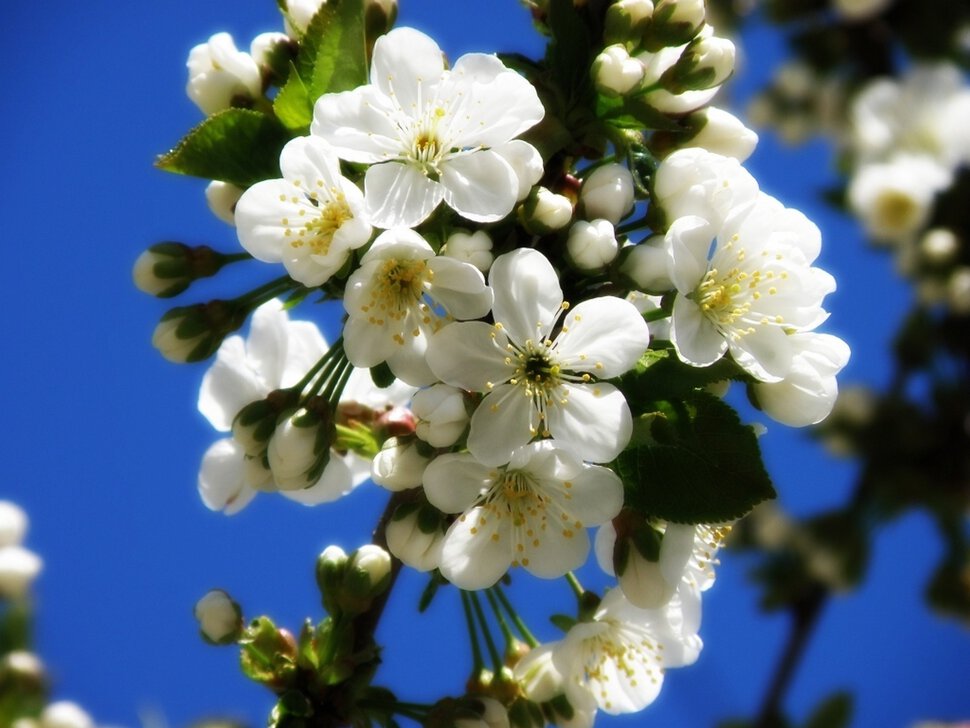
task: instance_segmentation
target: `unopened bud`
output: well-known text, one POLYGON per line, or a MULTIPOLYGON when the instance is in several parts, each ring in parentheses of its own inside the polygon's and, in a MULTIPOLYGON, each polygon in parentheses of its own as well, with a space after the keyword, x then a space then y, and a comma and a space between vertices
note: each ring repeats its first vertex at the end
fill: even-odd
POLYGON ((23 650, 16 650, 8 653, 0 659, 0 689, 6 694, 13 694, 25 697, 32 695, 42 696, 46 692, 47 682, 45 667, 39 658, 33 653, 23 650))
POLYGON ((187 63, 189 79, 186 88, 189 98, 208 116, 240 102, 248 103, 262 94, 262 78, 258 64, 249 54, 238 50, 230 34, 223 32, 212 35, 207 43, 197 45, 191 49, 187 63))
POLYGON ((226 336, 240 327, 245 322, 247 311, 231 301, 215 300, 208 303, 173 308, 163 315, 153 334, 152 343, 167 360, 175 363, 198 362, 214 354, 226 336))
POLYGON ((632 210, 634 203, 634 187, 632 175, 627 168, 620 164, 610 163, 597 168, 583 182, 580 197, 583 213, 587 219, 600 219, 607 220, 615 226, 632 210))
POLYGON ((485 273, 489 270, 494 259, 492 252, 493 242, 485 231, 479 230, 473 233, 457 232, 450 235, 440 253, 452 258, 469 263, 485 273))
POLYGON ((516 201, 522 201, 528 197, 532 189, 542 177, 545 171, 543 160, 537 149, 531 144, 522 140, 513 140, 495 150, 512 168, 518 183, 516 201))
POLYGON ((412 398, 412 409, 417 419, 417 423, 415 432, 418 437, 432 446, 438 448, 451 446, 462 436, 469 422, 469 418, 464 395, 461 390, 446 384, 436 384, 428 388, 418 391, 412 398))
POLYGON ((394 406, 380 413, 374 420, 374 429, 385 437, 404 437, 415 434, 416 420, 414 413, 409 408, 402 406, 394 406))
POLYGON ((277 425, 267 447, 268 462, 275 481, 280 490, 299 490, 315 484, 321 477, 330 457, 335 430, 332 414, 327 401, 316 396, 277 425))
POLYGON ((604 37, 607 44, 632 42, 637 45, 649 26, 654 10, 653 0, 619 0, 608 7, 605 20, 604 37))
POLYGON ((388 586, 391 567, 391 556, 382 548, 374 544, 368 544, 359 548, 350 558, 348 573, 353 572, 357 574, 359 579, 363 579, 362 583, 366 583, 366 591, 360 596, 376 597, 383 593, 388 586))
POLYGON ((581 221, 574 223, 570 230, 567 242, 567 251, 570 259, 577 268, 584 271, 598 271, 604 268, 616 258, 619 248, 614 232, 613 226, 608 220, 598 219, 591 222, 581 221))
POLYGON ((205 197, 210 210, 216 217, 231 226, 235 226, 234 215, 235 207, 244 190, 232 184, 220 181, 213 181, 205 188, 205 197))
POLYGON ((594 60, 592 67, 592 76, 597 90, 606 95, 613 96, 623 96, 638 87, 644 76, 645 70, 643 63, 636 58, 631 57, 625 47, 620 44, 614 44, 603 50, 594 60))
POLYGON ((564 679, 562 675, 553 663, 553 651, 551 645, 541 645, 533 649, 519 660, 514 667, 514 678, 519 685, 523 694, 532 701, 543 703, 547 702, 563 692, 564 679))
POLYGON ((298 393, 291 390, 274 390, 266 398, 251 402, 242 408, 234 417, 231 427, 233 438, 244 450, 247 455, 254 457, 264 452, 276 428, 277 419, 282 412, 294 406, 298 398, 298 393))
POLYGON ((664 236, 654 236, 634 246, 629 246, 623 250, 620 271, 633 282, 638 290, 650 293, 662 293, 674 288, 667 271, 667 255, 664 248, 664 236))
POLYGON ((952 230, 945 228, 932 228, 923 235, 920 241, 920 254, 929 264, 944 265, 952 261, 955 257, 959 249, 960 243, 959 239, 952 230))
POLYGON ((337 608, 337 600, 343 578, 349 560, 343 549, 335 545, 330 545, 320 554, 316 562, 315 573, 317 584, 322 596, 324 606, 330 613, 334 613, 337 608))
POLYGON ((0 547, 20 544, 26 533, 28 522, 27 514, 15 503, 8 501, 0 501, 0 547))
POLYGON ((705 23, 706 15, 705 0, 659 0, 654 9, 649 27, 644 42, 648 50, 654 51, 660 48, 678 46, 688 42, 698 33, 705 23))
POLYGON ((428 458, 421 454, 418 448, 418 441, 414 438, 396 438, 392 437, 385 442, 381 450, 373 460, 371 474, 374 483, 392 491, 398 491, 416 487, 422 484, 423 474, 429 462, 428 458))
POLYGON ((722 84, 734 71, 736 51, 734 43, 727 39, 708 35, 696 39, 689 44, 675 64, 661 75, 660 82, 666 90, 674 94, 680 94, 687 91, 712 89, 722 84))
POLYGON ((707 107, 690 115, 687 126, 695 130, 693 135, 684 141, 681 146, 701 147, 711 152, 743 162, 751 155, 757 145, 758 137, 754 131, 746 127, 738 118, 724 110, 713 107, 707 107))
POLYGON ((962 266, 954 270, 948 281, 946 292, 947 302, 953 312, 962 315, 970 314, 970 267, 962 266))
POLYGON ((520 221, 529 233, 536 235, 545 235, 565 227, 572 220, 573 206, 569 198, 552 192, 544 187, 536 187, 519 209, 519 215, 520 221))
POLYGON ((40 557, 27 549, 17 545, 11 545, 0 548, 0 597, 16 599, 25 595, 30 586, 41 570, 43 563, 40 557))
POLYGON ((242 631, 243 625, 243 618, 241 608, 224 590, 215 589, 210 591, 199 600, 195 606, 194 613, 204 639, 212 644, 223 645, 235 643, 242 631))
POLYGON ((393 27, 398 13, 398 0, 367 0, 365 7, 365 20, 366 34, 369 39, 375 38, 385 33, 393 27))
POLYGON ((40 715, 40 728, 94 728, 94 723, 88 713, 75 703, 68 701, 58 701, 47 706, 40 715))
POLYGON ((389 551, 404 563, 419 571, 427 572, 439 567, 445 527, 443 515, 436 509, 428 504, 415 504, 404 504, 397 508, 386 528, 386 538, 389 551))
POLYGON ((216 252, 207 246, 191 247, 179 242, 163 242, 152 246, 142 253, 136 261, 132 272, 134 284, 143 292, 162 298, 172 297, 186 290, 193 281, 214 275, 227 263, 227 256, 216 252))

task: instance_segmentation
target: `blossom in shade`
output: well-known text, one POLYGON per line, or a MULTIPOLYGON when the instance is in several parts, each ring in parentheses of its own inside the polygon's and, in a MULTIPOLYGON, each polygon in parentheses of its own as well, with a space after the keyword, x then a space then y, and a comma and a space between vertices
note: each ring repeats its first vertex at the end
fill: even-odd
POLYGON ((484 466, 468 453, 445 454, 432 461, 424 472, 424 491, 430 503, 444 512, 461 514, 446 533, 442 547, 440 569, 444 576, 463 589, 479 589, 494 585, 511 566, 521 566, 534 575, 549 578, 559 576, 585 563, 590 543, 585 527, 603 523, 616 515, 622 506, 623 490, 619 478, 608 468, 584 463, 560 444, 549 439, 524 446, 516 451, 507 465, 499 467, 484 466))
POLYGON ((572 627, 563 639, 553 645, 553 663, 564 677, 565 693, 571 703, 582 706, 594 701, 599 708, 610 714, 637 712, 653 702, 660 693, 665 669, 692 664, 698 657, 702 643, 696 632, 685 630, 679 602, 676 598, 660 609, 647 610, 636 608, 627 601, 621 590, 613 589, 605 595, 592 621, 579 623, 572 627))
POLYGON ((671 340, 680 359, 694 366, 708 366, 728 352, 743 369, 760 381, 780 382, 789 372, 795 350, 789 333, 812 330, 828 316, 821 306, 823 297, 836 288, 833 277, 812 265, 821 248, 820 230, 800 212, 784 207, 775 199, 761 193, 755 205, 728 216, 719 229, 703 218, 691 216, 676 219, 667 231, 668 273, 679 293, 675 301, 671 321, 671 340))
POLYGON ((583 460, 606 463, 616 457, 630 439, 632 419, 622 392, 602 380, 618 376, 632 367, 649 344, 648 326, 632 303, 610 296, 589 299, 572 308, 564 300, 555 270, 543 254, 531 249, 520 249, 497 257, 489 273, 495 300, 492 311, 495 323, 469 322, 450 324, 433 337, 427 353, 428 364, 441 381, 463 389, 487 394, 472 415, 467 447, 478 461, 492 466, 509 462, 513 451, 537 437, 553 437, 583 460))
POLYGON ((344 300, 348 318, 344 327, 345 349, 349 360, 357 367, 371 367, 385 361, 395 375, 407 383, 417 386, 430 384, 436 380, 424 358, 429 338, 452 319, 474 319, 485 315, 491 306, 492 295, 481 272, 473 265, 445 256, 435 256, 433 249, 419 234, 409 229, 399 228, 382 233, 362 258, 360 266, 348 279, 344 300))
POLYGON ((349 91, 323 95, 316 103, 311 133, 328 141, 342 160, 371 165, 365 174, 365 200, 373 224, 381 228, 414 227, 426 219, 442 201, 466 218, 478 222, 493 222, 508 215, 519 196, 520 184, 515 169, 506 156, 510 142, 541 120, 545 112, 532 85, 492 55, 470 54, 460 57, 451 69, 446 69, 442 51, 432 39, 411 28, 401 27, 382 36, 375 41, 369 84, 349 91))
POLYGON ((279 160, 283 178, 259 182, 247 190, 236 204, 234 217, 241 245, 254 257, 265 262, 282 262, 292 278, 307 286, 317 286, 324 283, 345 264, 352 251, 368 242, 372 229, 364 212, 363 196, 358 187, 340 174, 339 160, 325 142, 315 137, 300 137, 290 141, 283 149, 279 160))

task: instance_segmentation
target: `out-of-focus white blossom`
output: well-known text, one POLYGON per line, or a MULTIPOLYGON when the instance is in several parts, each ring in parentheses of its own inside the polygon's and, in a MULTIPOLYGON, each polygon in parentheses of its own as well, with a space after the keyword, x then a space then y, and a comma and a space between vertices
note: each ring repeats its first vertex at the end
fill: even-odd
POLYGON ((866 20, 880 13, 890 5, 893 0, 832 0, 833 7, 838 14, 844 18, 853 21, 866 20))
POLYGON ((0 548, 21 543, 26 533, 28 525, 28 519, 26 514, 20 506, 13 502, 0 500, 0 548))
POLYGON ((941 265, 950 262, 957 254, 960 244, 960 240, 952 230, 945 228, 934 228, 927 231, 921 238, 919 244, 920 255, 929 263, 941 265))
POLYGON ((954 270, 947 282, 946 291, 946 299, 949 306, 955 313, 962 315, 970 314, 970 267, 966 266, 962 266, 954 270))
POLYGON ((218 644, 233 640, 234 636, 242 629, 242 614, 238 605, 224 590, 216 589, 208 592, 195 604, 194 613, 202 634, 212 642, 218 644))
POLYGON ((46 706, 39 717, 40 728, 94 728, 94 722, 87 712, 74 702, 66 701, 57 701, 46 706))
POLYGON ((40 557, 31 551, 19 545, 8 545, 0 549, 0 597, 18 599, 25 595, 30 586, 42 569, 43 563, 40 557))

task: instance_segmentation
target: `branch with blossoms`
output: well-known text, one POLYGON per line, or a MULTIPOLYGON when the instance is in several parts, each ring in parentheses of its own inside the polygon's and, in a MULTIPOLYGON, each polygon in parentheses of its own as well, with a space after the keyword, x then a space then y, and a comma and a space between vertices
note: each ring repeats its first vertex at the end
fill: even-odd
POLYGON ((318 557, 316 574, 327 616, 293 633, 262 617, 247 621, 231 595, 214 589, 195 607, 204 638, 239 646, 243 672, 277 695, 271 726, 457 725, 591 726, 597 713, 640 712, 658 696, 666 670, 689 665, 699 657, 702 593, 713 585, 715 553, 734 522, 774 493, 754 432, 721 397, 733 381, 770 417, 794 427, 819 422, 833 406, 837 374, 850 356, 844 341, 819 331, 833 277, 813 265, 822 245, 818 228, 804 216, 764 193, 742 165, 758 138, 731 115, 708 105, 733 70, 734 46, 707 23, 704 0, 529 3, 535 25, 549 40, 544 58, 469 53, 449 64, 435 41, 414 29, 394 26, 395 5, 380 1, 281 2, 285 32, 260 35, 245 54, 222 32, 190 53, 188 93, 207 117, 157 163, 164 170, 211 180, 206 195, 215 213, 235 227, 242 254, 169 242, 150 247, 134 266, 137 286, 162 298, 178 295, 230 264, 250 260, 283 268, 263 285, 232 299, 177 306, 161 318, 153 342, 173 362, 215 360, 203 379, 198 408, 224 437, 205 452, 198 489, 207 507, 233 515, 263 491, 313 506, 335 500, 368 480, 392 493, 372 540, 349 554, 332 545, 318 557), (431 575, 422 607, 449 584, 457 588, 467 624, 473 660, 465 691, 429 704, 407 702, 373 680, 382 653, 374 632, 398 573, 405 566, 431 575), (542 579, 566 579, 577 597, 572 615, 550 604, 563 638, 540 645, 502 587, 521 572, 542 579), (312 299, 343 319, 340 338, 328 344, 314 323, 289 316, 312 299), (591 552, 617 585, 598 595, 573 575, 591 552), (248 336, 233 334, 250 319, 248 336))

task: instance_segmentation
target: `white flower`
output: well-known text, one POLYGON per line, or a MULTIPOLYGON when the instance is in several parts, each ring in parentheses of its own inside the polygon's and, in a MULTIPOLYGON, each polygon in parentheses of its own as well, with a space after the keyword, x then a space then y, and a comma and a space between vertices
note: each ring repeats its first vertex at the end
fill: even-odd
POLYGON ((654 200, 663 210, 668 224, 681 217, 692 215, 702 217, 718 228, 722 224, 729 213, 737 215, 743 208, 753 206, 758 197, 759 189, 756 181, 741 165, 736 159, 719 155, 698 147, 693 147, 676 151, 665 158, 659 166, 654 179, 654 200))
POLYGON ((609 469, 584 463, 559 443, 547 440, 519 448, 506 466, 496 468, 481 464, 470 454, 445 454, 432 461, 424 472, 425 494, 432 505, 447 513, 462 513, 444 536, 440 568, 444 576, 462 589, 481 589, 495 584, 511 566, 521 566, 534 575, 546 578, 559 576, 583 564, 590 549, 586 526, 598 525, 614 517, 622 507, 623 491, 619 478, 609 469))
POLYGON ((552 436, 584 460, 606 463, 616 457, 630 439, 632 419, 623 394, 612 385, 599 380, 618 376, 633 366, 650 342, 647 324, 631 303, 609 296, 586 300, 562 315, 566 308, 556 273, 544 255, 531 249, 520 249, 498 257, 490 270, 490 283, 495 295, 493 326, 482 322, 454 323, 433 336, 426 359, 441 381, 471 391, 488 393, 472 415, 467 447, 478 461, 492 466, 508 462, 513 451, 538 436, 552 436), (561 317, 561 331, 550 339, 561 317))
POLYGON ((762 193, 755 206, 729 218, 718 230, 700 217, 685 217, 674 221, 666 236, 670 277, 679 292, 674 304, 671 322, 671 340, 680 359, 694 366, 707 366, 719 360, 729 349, 734 360, 747 372, 760 381, 781 381, 791 369, 794 349, 789 332, 812 330, 828 316, 820 305, 825 295, 835 289, 835 280, 827 273, 811 266, 821 249, 819 229, 797 210, 785 208, 776 200, 762 193), (712 247, 711 238, 716 230, 717 238, 712 247))
POLYGON ((24 595, 41 570, 43 563, 39 556, 27 549, 18 545, 10 545, 0 548, 0 598, 4 597, 16 599, 24 595))
POLYGON ((27 530, 28 522, 27 516, 21 507, 10 501, 0 500, 0 548, 21 543, 27 530))
POLYGON ((581 221, 574 223, 569 232, 567 240, 567 249, 570 260, 581 270, 588 271, 596 271, 601 270, 616 258, 619 248, 614 232, 614 227, 608 220, 598 219, 591 222, 581 221))
POLYGON ((374 458, 371 468, 371 477, 374 483, 392 491, 399 491, 417 487, 421 485, 424 472, 429 462, 428 458, 420 454, 415 440, 392 437, 385 441, 380 452, 374 458))
POLYGON ((415 435, 435 448, 448 447, 454 444, 464 432, 469 422, 469 417, 463 393, 450 385, 440 383, 416 392, 410 405, 417 420, 415 435))
POLYGON ((610 714, 637 712, 653 702, 659 694, 666 668, 683 666, 693 663, 699 654, 702 644, 695 632, 685 631, 679 603, 674 598, 661 610, 641 610, 631 605, 619 589, 613 589, 606 594, 592 622, 581 622, 571 628, 562 641, 554 645, 553 660, 556 667, 564 675, 566 695, 573 704, 583 706, 593 700, 599 708, 610 714))
MULTIPOLYGON (((274 390, 294 386, 327 350, 327 345, 316 326, 307 321, 290 321, 280 301, 273 300, 254 311, 248 339, 237 336, 228 337, 220 347, 215 362, 204 375, 198 402, 199 410, 219 432, 230 432, 236 414, 247 404, 262 399, 274 390)), ((265 469, 260 458, 247 457, 244 445, 231 438, 216 441, 204 454, 198 478, 199 493, 207 507, 233 515, 250 502, 258 490, 277 490, 271 471, 265 469)), ((311 506, 336 499, 369 477, 369 465, 353 454, 339 455, 333 453, 317 484, 301 490, 283 491, 283 496, 311 506)), ((357 401, 375 408, 387 403, 402 403, 410 397, 412 389, 393 386, 385 390, 376 390, 367 371, 354 370, 342 395, 346 401, 357 401)))
POLYGON ((639 60, 631 57, 623 44, 615 44, 609 46, 595 58, 592 69, 593 78, 597 89, 603 93, 614 95, 623 95, 629 92, 639 85, 644 76, 645 70, 643 63, 639 60))
POLYGON ((494 259, 492 252, 493 243, 488 234, 483 230, 478 230, 472 233, 455 232, 450 235, 441 250, 441 254, 473 265, 484 273, 488 271, 494 259))
POLYGON ((235 207, 243 193, 242 189, 234 185, 220 181, 213 181, 205 188, 205 197, 210 210, 216 217, 231 226, 235 226, 235 207))
POLYGON ((323 140, 312 137, 299 137, 288 142, 279 157, 283 179, 261 181, 244 192, 235 209, 235 220, 241 245, 258 260, 283 263, 291 277, 307 286, 318 286, 325 282, 344 265, 353 250, 368 242, 372 229, 364 213, 363 195, 353 182, 340 175, 339 160, 323 140))
POLYGON ((379 227, 414 227, 426 219, 442 201, 466 218, 480 223, 503 219, 513 208, 520 188, 514 169, 501 152, 513 139, 542 119, 544 110, 532 85, 493 56, 472 53, 459 58, 452 69, 446 71, 442 52, 434 41, 412 28, 397 28, 378 38, 374 47, 369 85, 338 94, 325 94, 316 103, 311 132, 329 141, 343 160, 371 165, 365 175, 365 199, 373 223, 379 227))
POLYGON ((754 385, 755 394, 762 409, 773 419, 789 426, 798 427, 819 423, 829 415, 838 395, 837 375, 849 360, 850 350, 844 341, 832 335, 808 332, 792 334, 789 340, 793 347, 791 370, 782 381, 775 383, 758 383, 754 385))
POLYGON ((194 610, 195 617, 199 624, 200 630, 207 639, 214 643, 222 643, 241 630, 242 622, 242 615, 239 607, 224 590, 216 589, 208 592, 196 603, 194 610))
POLYGON ((853 176, 848 189, 848 200, 853 212, 860 217, 868 233, 877 239, 889 241, 903 240, 915 234, 928 220, 936 193, 948 186, 952 179, 950 173, 926 156, 900 155, 885 163, 871 163, 863 165, 853 176))
POLYGON ((604 219, 616 226, 634 207, 634 187, 632 175, 628 169, 620 164, 611 163, 596 168, 584 181, 580 194, 584 214, 590 219, 604 219))
POLYGON ((90 716, 78 704, 68 701, 57 701, 46 706, 40 716, 40 728, 94 728, 94 723, 90 716))
POLYGON ((413 230, 395 229, 382 233, 363 257, 360 266, 348 279, 344 301, 348 317, 344 330, 347 357, 355 366, 368 368, 385 361, 397 377, 412 385, 421 386, 436 381, 424 359, 429 337, 451 318, 474 319, 487 314, 493 298, 480 271, 472 265, 444 256, 436 256, 428 243, 413 230), (438 313, 442 307, 448 313, 447 318, 438 313))
POLYGON ((572 219, 573 205, 569 198, 563 195, 557 194, 544 187, 537 187, 520 209, 521 220, 528 231, 537 235, 543 235, 565 227, 572 219))
MULTIPOLYGON (((696 110, 710 102, 717 92, 722 78, 715 85, 698 89, 689 88, 676 92, 658 87, 644 94, 643 98, 653 107, 666 113, 679 114, 696 110)), ((644 66, 645 71, 641 87, 654 87, 661 83, 661 78, 674 72, 675 67, 682 62, 688 62, 685 52, 690 45, 686 44, 681 46, 665 47, 655 52, 645 51, 635 56, 644 66)), ((723 75, 727 62, 733 69, 733 57, 725 45, 715 50, 716 56, 707 55, 706 62, 717 62, 719 75, 723 75)), ((706 26, 698 38, 712 38, 713 30, 710 26, 706 26)))
POLYGON ((186 91, 191 100, 206 114, 210 115, 229 107, 236 98, 256 98, 262 93, 262 81, 259 67, 251 55, 237 49, 229 33, 222 32, 211 36, 207 43, 197 45, 190 52, 187 64, 189 75, 186 91))
POLYGON ((754 131, 746 127, 737 117, 719 108, 710 106, 690 116, 690 124, 700 128, 689 141, 690 146, 703 148, 711 152, 743 162, 751 155, 757 145, 758 137, 754 131))

